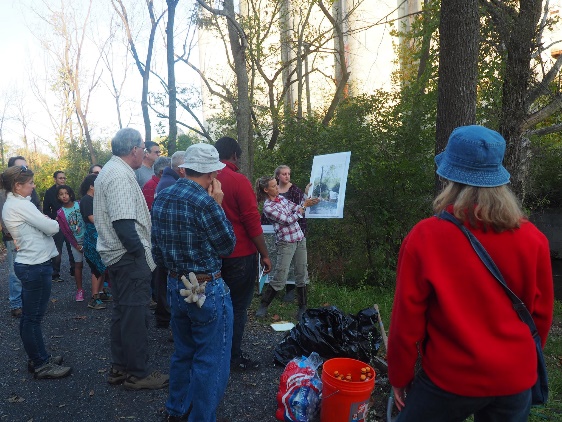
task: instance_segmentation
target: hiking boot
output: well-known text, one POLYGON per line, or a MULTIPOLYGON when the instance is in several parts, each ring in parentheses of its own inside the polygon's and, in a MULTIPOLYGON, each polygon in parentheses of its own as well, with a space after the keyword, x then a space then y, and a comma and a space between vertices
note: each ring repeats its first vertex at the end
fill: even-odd
POLYGON ((100 298, 91 298, 91 299, 88 304, 88 308, 99 310, 106 309, 106 306, 105 306, 100 298))
MULTIPOLYGON (((48 361, 57 365, 61 365, 63 362, 63 357, 61 356, 52 356, 48 358, 48 361)), ((35 372, 34 364, 32 360, 28 360, 28 364, 27 366, 28 372, 33 373, 35 372)))
POLYGON ((43 365, 35 369, 34 374, 35 379, 56 379, 65 377, 71 374, 72 368, 58 365, 48 360, 43 365))
POLYGON ((113 297, 112 294, 104 289, 104 291, 100 292, 99 295, 99 299, 103 302, 111 302, 113 301, 113 297))
POLYGON ((236 358, 231 359, 230 363, 230 367, 232 371, 243 371, 257 369, 260 367, 260 362, 252 360, 247 357, 243 355, 236 358))
POLYGON ((11 312, 11 316, 16 318, 20 318, 22 314, 22 309, 20 308, 16 308, 9 311, 11 312))
POLYGON ((77 291, 75 297, 75 301, 80 302, 84 301, 84 290, 80 289, 78 290, 77 291))
POLYGON ((112 385, 118 385, 122 383, 127 379, 128 375, 125 371, 115 369, 112 367, 109 372, 107 380, 108 383, 112 385))
POLYGON ((169 383, 169 376, 161 373, 159 371, 155 371, 143 378, 139 378, 131 375, 125 380, 124 385, 125 389, 130 390, 150 389, 153 390, 160 389, 168 387, 169 383))

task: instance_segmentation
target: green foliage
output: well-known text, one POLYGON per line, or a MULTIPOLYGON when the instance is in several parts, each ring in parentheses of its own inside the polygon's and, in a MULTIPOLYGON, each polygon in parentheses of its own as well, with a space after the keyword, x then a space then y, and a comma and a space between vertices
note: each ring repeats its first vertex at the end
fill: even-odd
POLYGON ((330 127, 323 126, 317 119, 293 120, 287 121, 282 141, 273 152, 262 147, 256 150, 256 177, 272 174, 276 165, 285 164, 292 168, 292 182, 303 188, 308 182, 314 156, 351 150, 351 158, 343 219, 309 219, 308 248, 310 273, 323 280, 342 281, 352 285, 390 285, 393 280, 398 249, 403 238, 416 221, 430 214, 429 203, 433 180, 433 166, 432 159, 433 143, 432 130, 420 130, 416 135, 405 130, 403 113, 393 97, 380 91, 375 95, 349 99, 340 106, 330 127))
MULTIPOLYGON (((176 143, 176 151, 184 151, 191 145, 198 142, 198 139, 196 135, 189 133, 191 134, 182 134, 177 136, 176 143)), ((162 137, 154 141, 159 143, 162 151, 162 156, 170 156, 173 154, 169 154, 168 145, 169 145, 168 141, 168 137, 162 137)))
POLYGON ((529 194, 525 205, 532 209, 539 209, 549 207, 562 207, 562 142, 559 134, 552 134, 532 140, 532 161, 529 194))

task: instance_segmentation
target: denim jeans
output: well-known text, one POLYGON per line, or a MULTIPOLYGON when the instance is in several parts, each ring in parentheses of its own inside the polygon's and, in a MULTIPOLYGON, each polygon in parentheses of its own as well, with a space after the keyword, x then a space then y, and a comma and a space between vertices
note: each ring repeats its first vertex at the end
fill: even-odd
POLYGON ((15 244, 13 240, 5 242, 7 252, 7 256, 6 258, 8 263, 9 277, 8 275, 9 285, 9 295, 10 309, 17 309, 22 307, 22 283, 18 278, 15 273, 14 266, 16 255, 16 251, 15 244))
POLYGON ((149 316, 148 307, 150 300, 150 284, 152 273, 144 256, 135 257, 131 254, 126 253, 118 262, 108 267, 111 282, 113 298, 113 309, 110 333, 110 341, 112 364, 113 368, 124 371, 139 378, 144 378, 149 374, 148 361, 148 338, 149 316))
POLYGON ((33 361, 35 367, 41 366, 49 357, 45 347, 41 326, 42 319, 46 312, 50 298, 52 282, 51 280, 52 272, 52 267, 50 261, 44 263, 35 265, 30 265, 18 263, 14 264, 15 272, 22 284, 22 315, 20 321, 20 336, 29 359, 33 361))
POLYGON ((167 412, 173 416, 184 416, 191 407, 188 422, 215 422, 217 408, 226 390, 230 369, 230 358, 232 335, 233 312, 229 289, 221 278, 207 282, 205 291, 206 299, 201 309, 194 303, 186 303, 179 290, 185 287, 182 282, 176 278, 168 276, 168 298, 171 309, 171 326, 174 338, 174 352, 171 358, 169 389, 169 395, 166 405, 167 412))
POLYGON ((234 318, 233 325, 232 346, 231 359, 242 357, 242 352, 241 348, 244 330, 247 319, 247 311, 252 301, 257 273, 257 255, 253 254, 248 256, 223 259, 221 271, 224 281, 229 287, 232 301, 234 318))
POLYGON ((287 279, 291 262, 294 258, 294 269, 296 281, 296 287, 304 287, 308 281, 307 260, 306 237, 302 241, 294 242, 286 242, 280 241, 276 243, 277 251, 277 256, 274 275, 270 282, 271 287, 276 291, 282 290, 285 286, 287 279))
MULTIPOLYGON (((531 404, 531 394, 530 389, 517 394, 506 396, 478 397, 471 397, 461 396, 447 392, 436 386, 422 370, 417 376, 407 396, 404 409, 400 413, 395 422, 421 421, 436 422, 450 422, 463 421, 473 414, 475 422, 527 422, 531 404)), ((462 384, 462 378, 457 381, 462 384)))

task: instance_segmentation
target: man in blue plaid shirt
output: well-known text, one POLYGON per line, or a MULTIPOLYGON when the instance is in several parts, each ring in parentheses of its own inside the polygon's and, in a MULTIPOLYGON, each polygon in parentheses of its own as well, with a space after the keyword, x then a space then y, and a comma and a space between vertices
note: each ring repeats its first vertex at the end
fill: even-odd
POLYGON ((236 241, 233 229, 220 205, 224 195, 216 175, 225 165, 220 162, 217 150, 209 144, 194 144, 186 150, 185 163, 179 166, 186 169, 185 178, 178 179, 175 184, 161 191, 156 198, 152 210, 152 251, 157 265, 165 267, 169 270, 168 283, 168 296, 171 312, 171 326, 174 338, 175 350, 171 360, 169 395, 166 405, 169 421, 184 420, 204 422, 216 421, 216 410, 225 392, 229 376, 233 321, 233 309, 229 290, 221 276, 221 257, 232 254, 236 241), (194 272, 200 284, 206 281, 205 300, 202 304, 186 302, 179 292, 184 286, 181 280, 182 275, 188 277, 189 272, 194 272))

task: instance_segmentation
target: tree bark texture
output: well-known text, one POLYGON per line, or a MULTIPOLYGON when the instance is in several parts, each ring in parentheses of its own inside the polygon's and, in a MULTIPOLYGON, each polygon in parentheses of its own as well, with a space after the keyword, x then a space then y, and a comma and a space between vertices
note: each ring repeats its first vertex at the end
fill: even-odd
MULTIPOLYGON (((440 34, 439 39, 438 100, 437 108, 435 153, 438 154, 444 150, 453 129, 460 126, 474 124, 476 120, 476 99, 478 74, 479 24, 478 0, 442 0, 439 27, 440 34)), ((436 175, 436 191, 440 190, 440 184, 436 175)))
POLYGON ((510 21, 508 16, 504 22, 509 22, 508 40, 503 40, 507 48, 507 60, 502 93, 502 107, 499 130, 506 140, 507 145, 504 163, 511 175, 511 185, 513 190, 520 199, 524 201, 525 191, 525 181, 528 175, 529 141, 523 135, 523 127, 530 105, 526 100, 532 76, 531 69, 531 63, 537 27, 541 14, 542 0, 521 0, 519 4, 519 10, 514 12, 515 18, 510 21))
POLYGON ((167 0, 168 12, 168 18, 166 30, 167 40, 167 62, 168 78, 167 87, 169 98, 169 115, 168 120, 169 124, 168 145, 168 153, 170 157, 176 150, 177 130, 177 113, 176 92, 175 69, 174 42, 174 24, 176 7, 179 1, 180 0, 167 0))
MULTIPOLYGON (((239 32, 229 18, 228 25, 229 40, 234 63, 237 85, 238 103, 236 109, 237 132, 238 142, 243 152, 241 157, 240 170, 252 181, 252 169, 253 155, 250 146, 252 140, 251 111, 251 105, 249 95, 249 81, 246 63, 245 43, 243 39, 244 35, 239 32)), ((224 0, 224 7, 225 13, 235 20, 234 4, 233 0, 224 0)))

